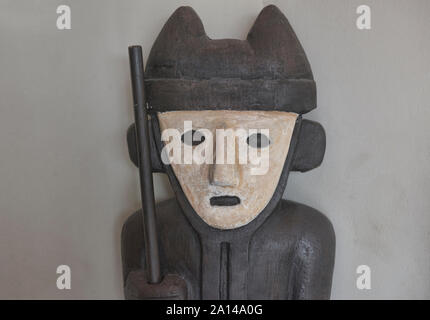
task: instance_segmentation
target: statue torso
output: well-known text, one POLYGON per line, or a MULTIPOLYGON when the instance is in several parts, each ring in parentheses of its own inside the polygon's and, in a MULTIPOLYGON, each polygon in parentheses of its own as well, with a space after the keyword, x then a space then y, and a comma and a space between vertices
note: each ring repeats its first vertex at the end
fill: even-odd
MULTIPOLYGON (((187 281, 187 299, 287 299, 310 298, 329 298, 334 257, 334 234, 330 223, 325 216, 314 209, 294 202, 282 200, 261 226, 249 235, 234 237, 227 241, 215 236, 208 236, 195 230, 187 220, 175 199, 161 202, 157 207, 157 219, 159 229, 161 262, 163 274, 178 274, 187 281)), ((129 241, 136 241, 141 228, 140 215, 134 214, 127 223, 133 223, 135 231, 128 232, 135 235, 129 241)), ((134 263, 129 264, 128 270, 142 268, 143 248, 136 248, 134 263)))

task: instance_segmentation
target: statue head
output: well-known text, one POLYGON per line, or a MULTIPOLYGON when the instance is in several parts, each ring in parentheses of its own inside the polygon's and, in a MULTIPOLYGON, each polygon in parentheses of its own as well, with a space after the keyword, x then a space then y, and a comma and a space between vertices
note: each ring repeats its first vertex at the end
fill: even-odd
MULTIPOLYGON (((167 173, 180 204, 187 215, 201 220, 211 227, 218 229, 235 229, 247 225, 259 217, 264 220, 276 206, 284 193, 289 171, 307 171, 318 166, 321 162, 325 151, 325 135, 322 126, 315 122, 302 119, 302 115, 316 108, 316 88, 311 69, 303 49, 285 16, 272 4, 262 10, 245 40, 226 39, 212 40, 206 34, 201 21, 193 9, 189 7, 179 7, 167 21, 155 42, 150 53, 145 72, 145 89, 152 118, 152 131, 153 169, 167 173)), ((133 128, 129 128, 128 137, 130 156, 136 162, 133 128)))

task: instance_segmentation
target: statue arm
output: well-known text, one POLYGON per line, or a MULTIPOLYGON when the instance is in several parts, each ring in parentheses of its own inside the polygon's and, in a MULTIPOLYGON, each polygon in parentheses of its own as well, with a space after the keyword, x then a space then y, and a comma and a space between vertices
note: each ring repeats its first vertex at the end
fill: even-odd
POLYGON ((333 228, 330 222, 325 216, 318 212, 318 216, 313 216, 310 224, 304 234, 297 243, 294 267, 295 269, 293 299, 324 300, 330 298, 335 252, 335 236, 333 228))
POLYGON ((168 274, 163 277, 160 283, 154 284, 149 284, 147 280, 145 269, 145 255, 142 219, 141 211, 138 211, 129 217, 123 226, 121 237, 121 248, 123 271, 123 278, 125 298, 129 300, 144 299, 176 300, 181 299, 185 299, 187 295, 187 286, 185 280, 178 275, 168 274))
POLYGON ((145 265, 144 242, 143 231, 142 216, 140 210, 130 216, 126 221, 123 226, 121 234, 121 251, 123 271, 123 281, 125 285, 128 276, 131 271, 136 270, 143 269, 145 265))

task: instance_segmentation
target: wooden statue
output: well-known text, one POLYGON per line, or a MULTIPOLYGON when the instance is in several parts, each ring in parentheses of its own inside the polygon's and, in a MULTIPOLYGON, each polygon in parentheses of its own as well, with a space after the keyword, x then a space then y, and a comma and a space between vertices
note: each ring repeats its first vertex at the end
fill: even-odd
MULTIPOLYGON (((129 129, 127 135, 130 157, 140 170, 144 213, 139 211, 130 216, 122 227, 122 255, 125 298, 130 299, 326 299, 330 297, 335 248, 335 235, 330 221, 320 212, 302 204, 282 199, 290 170, 304 172, 321 165, 325 150, 325 132, 319 123, 303 119, 302 115, 316 108, 316 87, 306 55, 288 21, 278 8, 271 5, 262 10, 245 40, 224 39, 212 40, 206 35, 201 21, 191 7, 180 7, 170 17, 153 45, 144 74, 140 48, 131 46, 130 51, 136 121, 129 129), (257 133, 241 137, 248 145, 262 153, 268 151, 268 171, 256 175, 252 163, 176 163, 163 161, 163 148, 167 145, 162 133, 173 128, 182 134, 182 144, 193 150, 210 144, 208 137, 219 129, 257 129, 257 133), (176 197, 153 206, 152 172, 166 172, 176 197), (186 132, 185 121, 192 121, 192 128, 186 132), (268 128, 271 135, 261 133, 268 128)), ((213 138, 211 147, 218 148, 219 139, 213 138)), ((237 155, 237 148, 232 151, 237 161, 237 155)), ((214 151, 213 158, 220 157, 214 151)))

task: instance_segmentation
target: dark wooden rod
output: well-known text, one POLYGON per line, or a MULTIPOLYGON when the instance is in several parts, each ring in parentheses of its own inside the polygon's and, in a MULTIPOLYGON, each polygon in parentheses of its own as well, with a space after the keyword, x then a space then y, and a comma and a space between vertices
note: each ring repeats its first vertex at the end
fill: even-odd
POLYGON ((149 283, 159 283, 161 280, 159 254, 156 223, 154 194, 151 161, 149 135, 148 118, 144 88, 144 69, 141 46, 129 46, 129 55, 134 108, 137 147, 138 153, 139 172, 141 191, 142 208, 146 258, 147 277, 149 283))

